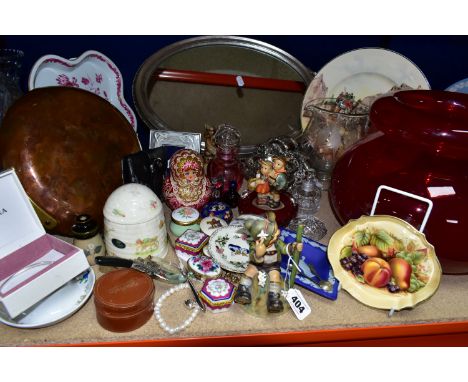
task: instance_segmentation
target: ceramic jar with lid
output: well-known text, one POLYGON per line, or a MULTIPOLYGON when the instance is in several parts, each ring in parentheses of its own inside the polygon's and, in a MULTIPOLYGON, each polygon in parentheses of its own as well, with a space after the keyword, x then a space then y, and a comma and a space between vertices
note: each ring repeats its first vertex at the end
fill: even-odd
POLYGON ((96 221, 86 214, 77 216, 75 223, 72 227, 72 232, 74 237, 73 244, 77 247, 83 249, 84 252, 90 265, 95 265, 95 257, 100 256, 105 254, 105 246, 96 221))
POLYGON ((98 279, 94 288, 94 301, 96 309, 97 320, 102 327, 113 332, 127 332, 135 330, 145 324, 152 316, 154 309, 154 299, 155 287, 152 279, 144 273, 131 269, 119 269, 105 274, 98 279))
POLYGON ((199 220, 200 216, 199 212, 195 209, 191 207, 181 207, 176 209, 172 212, 171 217, 170 229, 173 234, 178 237, 182 235, 186 231, 189 229, 196 231, 200 231, 200 227, 199 220))
POLYGON ((168 251, 168 244, 166 227, 162 204, 158 197, 151 189, 144 185, 131 183, 117 188, 108 198, 104 207, 104 235, 107 254, 129 259, 150 256, 164 258, 168 251))

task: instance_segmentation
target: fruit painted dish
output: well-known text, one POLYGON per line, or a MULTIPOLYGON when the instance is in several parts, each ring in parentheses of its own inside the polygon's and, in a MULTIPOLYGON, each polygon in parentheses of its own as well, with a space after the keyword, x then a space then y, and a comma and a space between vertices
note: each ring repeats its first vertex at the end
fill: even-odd
POLYGON ((367 305, 375 308, 400 310, 412 307, 432 296, 436 291, 440 283, 441 273, 441 267, 435 253, 434 247, 427 241, 424 235, 408 223, 396 217, 384 215, 364 216, 356 220, 352 220, 334 234, 330 240, 328 248, 328 257, 336 278, 340 281, 342 287, 358 300, 367 305))

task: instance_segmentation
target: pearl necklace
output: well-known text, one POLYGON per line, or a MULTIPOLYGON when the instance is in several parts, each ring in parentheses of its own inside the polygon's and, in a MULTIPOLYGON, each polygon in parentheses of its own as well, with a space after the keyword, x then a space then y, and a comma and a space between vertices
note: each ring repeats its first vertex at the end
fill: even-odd
POLYGON ((169 327, 162 317, 160 311, 163 302, 170 296, 176 292, 180 290, 190 288, 189 283, 183 283, 185 284, 180 284, 172 288, 164 293, 158 300, 155 306, 154 313, 157 321, 162 329, 170 334, 173 334, 183 330, 189 326, 196 317, 200 311, 200 306, 196 305, 191 314, 181 325, 174 328, 169 327))

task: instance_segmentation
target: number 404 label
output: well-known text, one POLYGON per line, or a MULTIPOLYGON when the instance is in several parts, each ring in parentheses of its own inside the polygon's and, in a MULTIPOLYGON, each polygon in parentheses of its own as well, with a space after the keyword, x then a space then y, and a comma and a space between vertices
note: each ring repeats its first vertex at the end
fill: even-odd
POLYGON ((286 299, 291 307, 296 316, 299 320, 303 320, 305 318, 311 313, 311 309, 304 298, 302 294, 299 290, 295 289, 289 289, 287 293, 286 299))

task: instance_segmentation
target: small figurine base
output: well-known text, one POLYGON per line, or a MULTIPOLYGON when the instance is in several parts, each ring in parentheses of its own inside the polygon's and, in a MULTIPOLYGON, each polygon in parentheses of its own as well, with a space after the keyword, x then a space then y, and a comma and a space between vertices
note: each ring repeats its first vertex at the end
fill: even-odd
POLYGON ((246 310, 257 315, 262 315, 268 313, 279 314, 284 311, 285 304, 281 295, 281 291, 284 284, 281 277, 280 270, 280 263, 283 255, 296 256, 296 254, 300 254, 303 248, 301 241, 288 244, 281 240, 278 240, 280 233, 275 214, 270 211, 264 219, 249 219, 245 221, 244 226, 251 238, 250 245, 250 261, 241 278, 234 300, 237 303, 247 306, 246 310))
MULTIPOLYGON (((252 283, 252 302, 247 305, 241 305, 244 311, 251 315, 264 318, 267 317, 277 317, 289 311, 289 305, 286 300, 282 296, 281 299, 284 309, 280 312, 270 313, 267 309, 267 303, 269 288, 269 278, 267 274, 266 278, 266 282, 264 282, 264 286, 259 285, 258 277, 255 277, 252 283)), ((281 284, 283 286, 283 280, 281 284)))
POLYGON ((257 192, 251 192, 246 196, 241 198, 239 202, 239 214, 249 214, 262 215, 268 211, 274 211, 278 225, 283 227, 288 225, 291 220, 296 216, 297 211, 297 207, 294 203, 292 198, 286 192, 281 192, 280 195, 279 205, 271 207, 269 204, 265 204, 259 203, 257 192))

